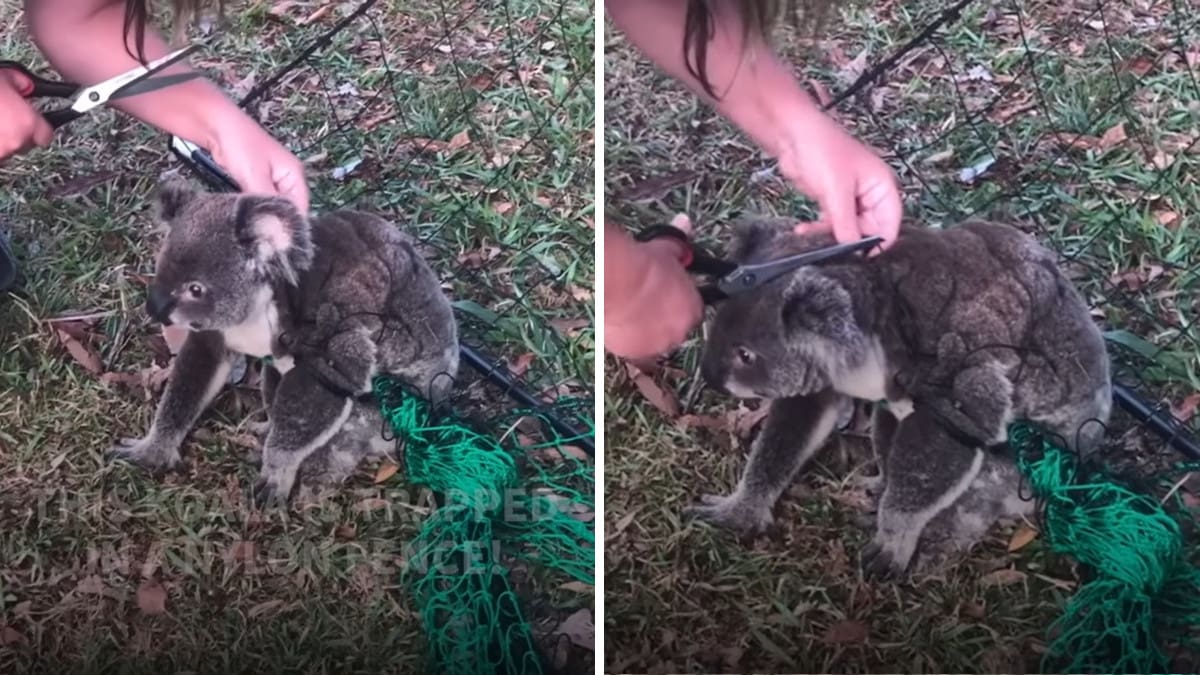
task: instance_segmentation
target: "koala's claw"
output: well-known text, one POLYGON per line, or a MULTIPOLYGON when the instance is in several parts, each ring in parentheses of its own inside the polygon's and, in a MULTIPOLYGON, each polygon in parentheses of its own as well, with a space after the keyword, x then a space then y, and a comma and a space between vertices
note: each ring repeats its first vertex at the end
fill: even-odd
POLYGON ((272 508, 276 507, 285 508, 290 500, 296 486, 295 475, 285 476, 278 472, 264 473, 257 480, 254 486, 253 495, 255 506, 260 509, 272 508))
POLYGON ((907 569, 909 561, 899 561, 887 548, 873 542, 865 546, 861 555, 861 567, 865 577, 869 579, 884 581, 897 579, 903 575, 907 569))
POLYGON ((734 496, 702 495, 700 503, 694 504, 686 509, 685 513, 694 518, 743 534, 758 534, 767 530, 773 523, 773 517, 769 508, 762 508, 746 503, 743 499, 734 496))
POLYGON ((877 473, 873 475, 858 474, 852 480, 853 484, 857 487, 864 490, 870 497, 878 497, 882 492, 884 488, 884 478, 882 473, 877 473))
POLYGON ((105 459, 109 461, 123 461, 133 464, 155 475, 183 469, 183 462, 177 449, 164 447, 147 438, 141 439, 135 439, 123 438, 104 452, 105 459))

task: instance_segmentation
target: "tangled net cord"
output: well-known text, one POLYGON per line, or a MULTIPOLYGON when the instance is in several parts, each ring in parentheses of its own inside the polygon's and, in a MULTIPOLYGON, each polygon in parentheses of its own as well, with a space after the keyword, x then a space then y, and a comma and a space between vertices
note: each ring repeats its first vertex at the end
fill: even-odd
MULTIPOLYGON (((505 553, 530 565, 594 585, 594 533, 586 522, 574 516, 574 509, 594 511, 594 493, 572 487, 572 482, 594 483, 590 468, 564 453, 560 464, 567 469, 552 471, 531 460, 534 475, 521 481, 517 458, 494 438, 474 431, 465 421, 440 410, 393 378, 377 377, 373 388, 384 417, 403 447, 406 472, 412 482, 442 494, 442 503, 426 522, 414 542, 402 578, 417 600, 426 632, 431 673, 540 673, 542 668, 529 623, 522 617, 520 599, 507 577, 507 570, 491 555, 501 542, 508 543, 505 553), (510 509, 528 515, 511 519, 510 509)), ((558 439, 530 448, 558 447, 572 439, 558 439)))
MULTIPOLYGON (((1018 465, 1038 500, 1044 536, 1051 551, 1068 555, 1089 568, 1092 575, 1068 601, 1063 613, 1049 628, 1054 637, 1043 660, 1043 669, 1052 662, 1064 662, 1058 672, 1109 672, 1132 673, 1167 672, 1171 659, 1164 646, 1172 643, 1190 649, 1200 648, 1195 629, 1200 625, 1200 571, 1190 563, 1196 547, 1185 545, 1182 524, 1153 496, 1135 488, 1103 467, 1082 461, 1059 440, 1031 423, 1013 423, 1009 433, 1011 447, 1016 451, 1018 465)), ((1179 463, 1169 474, 1200 470, 1200 462, 1179 463)), ((1187 514, 1181 503, 1178 513, 1187 514)))

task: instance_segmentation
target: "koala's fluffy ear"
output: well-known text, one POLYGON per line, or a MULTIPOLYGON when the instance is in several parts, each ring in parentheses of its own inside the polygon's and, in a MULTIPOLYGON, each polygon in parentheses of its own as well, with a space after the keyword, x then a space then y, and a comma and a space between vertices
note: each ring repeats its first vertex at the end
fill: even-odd
POLYGON ((236 224, 238 239, 252 249, 253 253, 263 262, 276 257, 285 256, 292 250, 306 245, 307 222, 289 200, 279 197, 246 196, 239 199, 236 218, 236 224))
POLYGON ((164 178, 159 182, 156 191, 158 217, 164 221, 170 222, 193 201, 197 195, 197 191, 191 183, 181 176, 173 175, 164 178))

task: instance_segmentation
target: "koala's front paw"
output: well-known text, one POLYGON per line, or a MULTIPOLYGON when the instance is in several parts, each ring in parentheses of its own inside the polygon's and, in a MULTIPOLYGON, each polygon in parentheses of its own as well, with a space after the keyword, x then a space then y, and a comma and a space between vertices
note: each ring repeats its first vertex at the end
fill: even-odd
POLYGON ((162 442, 152 437, 147 437, 140 439, 122 439, 115 445, 107 449, 104 454, 109 461, 120 460, 134 464, 155 475, 181 469, 183 465, 178 446, 173 444, 162 442))
POLYGON ((904 537, 894 538, 886 538, 877 534, 872 542, 863 549, 861 560, 862 569, 865 577, 878 580, 893 580, 902 576, 907 572, 915 551, 915 547, 907 546, 904 537))
POLYGON ((753 535, 763 533, 774 523, 770 507, 752 503, 736 494, 726 496, 708 495, 702 496, 702 503, 693 505, 685 510, 686 514, 698 519, 742 534, 753 535))

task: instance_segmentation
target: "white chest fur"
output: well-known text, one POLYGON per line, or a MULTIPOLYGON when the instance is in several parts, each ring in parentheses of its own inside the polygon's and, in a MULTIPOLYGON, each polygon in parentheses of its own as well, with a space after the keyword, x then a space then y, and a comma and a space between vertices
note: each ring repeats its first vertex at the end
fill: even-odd
POLYGON ((278 311, 274 302, 270 289, 263 288, 256 297, 253 309, 248 318, 240 324, 224 329, 223 334, 228 349, 254 357, 263 357, 272 355, 272 348, 278 329, 278 311))
POLYGON ((888 400, 889 408, 900 420, 912 412, 912 403, 907 399, 889 400, 887 387, 890 369, 879 341, 872 341, 865 359, 857 366, 840 373, 833 381, 834 389, 850 397, 875 402, 888 400))

